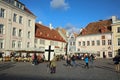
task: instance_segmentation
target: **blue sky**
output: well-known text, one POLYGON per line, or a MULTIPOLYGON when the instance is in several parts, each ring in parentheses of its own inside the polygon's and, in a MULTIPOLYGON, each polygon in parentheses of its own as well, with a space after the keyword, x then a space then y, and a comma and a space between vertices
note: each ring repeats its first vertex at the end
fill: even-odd
POLYGON ((74 31, 78 32, 81 28, 83 28, 88 24, 92 22, 96 22, 96 21, 109 19, 114 15, 120 17, 120 0, 18 0, 20 1, 24 4, 25 4, 28 9, 30 10, 37 16, 36 21, 37 22, 41 21, 43 25, 49 26, 50 22, 54 28, 59 27, 66 29, 69 31, 74 31))

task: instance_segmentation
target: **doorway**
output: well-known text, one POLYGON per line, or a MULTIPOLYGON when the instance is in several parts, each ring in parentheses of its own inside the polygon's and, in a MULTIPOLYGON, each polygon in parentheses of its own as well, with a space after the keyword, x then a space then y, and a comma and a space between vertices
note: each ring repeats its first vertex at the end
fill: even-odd
POLYGON ((103 58, 106 58, 105 52, 103 52, 103 58))

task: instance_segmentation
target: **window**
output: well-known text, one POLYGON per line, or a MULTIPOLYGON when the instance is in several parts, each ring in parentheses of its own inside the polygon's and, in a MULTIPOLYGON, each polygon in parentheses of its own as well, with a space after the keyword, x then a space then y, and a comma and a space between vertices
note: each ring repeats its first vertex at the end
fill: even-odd
POLYGON ((108 52, 108 56, 111 57, 112 57, 112 52, 108 52))
POLYGON ((5 18, 5 9, 1 8, 0 11, 0 17, 5 18))
POLYGON ((104 36, 103 34, 102 39, 105 39, 105 35, 104 36))
POLYGON ((14 4, 14 0, 9 0, 9 3, 14 4))
POLYGON ((21 37, 22 37, 22 31, 23 30, 19 29, 19 33, 18 36, 21 37))
POLYGON ((80 51, 79 47, 78 50, 79 51, 80 51))
POLYGON ((95 41, 92 41, 92 46, 96 45, 95 44, 95 41))
POLYGON ((75 42, 73 42, 74 47, 75 46, 75 42))
POLYGON ((97 51, 97 55, 95 56, 100 57, 100 51, 97 51))
POLYGON ((14 0, 4 0, 7 2, 11 4, 14 4, 14 0))
POLYGON ((5 48, 3 47, 4 43, 4 40, 2 39, 0 39, 0 49, 1 49, 5 48))
POLYGON ((34 42, 37 43, 37 39, 36 38, 34 42))
POLYGON ((15 36, 16 36, 16 28, 13 28, 13 32, 12 35, 15 36))
POLYGON ((27 48, 31 47, 30 46, 30 42, 27 42, 27 48))
POLYGON ((108 45, 112 45, 112 41, 110 40, 108 40, 108 45))
POLYGON ((83 46, 85 46, 85 41, 83 41, 83 46))
POLYGON ((100 43, 100 40, 97 40, 97 44, 99 47, 100 43))
POLYGON ((118 46, 120 46, 120 38, 118 38, 118 46))
POLYGON ((54 45, 54 41, 50 41, 50 45, 54 45))
POLYGON ((17 2, 16 5, 19 9, 19 2, 17 2))
POLYGON ((117 32, 120 33, 120 27, 117 27, 117 32))
POLYGON ((105 40, 102 40, 102 45, 105 45, 105 40))
POLYGON ((4 25, 2 24, 0 24, 0 34, 4 34, 4 25))
POLYGON ((31 34, 29 30, 28 33, 28 38, 30 38, 31 34))
POLYGON ((14 39, 12 42, 12 48, 15 48, 16 46, 16 41, 14 39))
POLYGON ((22 48, 22 42, 20 41, 18 41, 18 48, 22 48))
POLYGON ((80 41, 78 42, 79 46, 81 46, 81 42, 80 41))
POLYGON ((35 46, 34 44, 34 48, 37 48, 36 44, 35 46))
POLYGON ((31 26, 31 20, 28 20, 28 26, 31 26))
POLYGON ((55 46, 58 46, 58 42, 56 40, 54 43, 55 46))
POLYGON ((41 39, 40 40, 40 44, 45 44, 45 40, 41 39))
POLYGON ((90 46, 90 41, 87 41, 87 46, 90 46))
POLYGON ((19 23, 22 24, 22 18, 23 20, 22 16, 19 16, 19 23))
POLYGON ((13 18, 13 22, 16 22, 17 20, 17 14, 14 13, 13 18))

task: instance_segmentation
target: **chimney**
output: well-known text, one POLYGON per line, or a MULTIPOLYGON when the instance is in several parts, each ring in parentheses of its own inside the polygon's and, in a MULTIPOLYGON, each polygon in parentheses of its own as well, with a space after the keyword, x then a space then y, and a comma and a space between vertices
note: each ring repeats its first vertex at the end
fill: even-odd
POLYGON ((80 30, 80 34, 82 32, 83 28, 81 28, 80 30))
POLYGON ((40 24, 42 24, 42 21, 37 22, 40 24))
POLYGON ((49 25, 50 30, 54 29, 53 28, 51 22, 49 25))
POLYGON ((112 22, 115 23, 116 23, 117 19, 117 16, 112 16, 112 22))

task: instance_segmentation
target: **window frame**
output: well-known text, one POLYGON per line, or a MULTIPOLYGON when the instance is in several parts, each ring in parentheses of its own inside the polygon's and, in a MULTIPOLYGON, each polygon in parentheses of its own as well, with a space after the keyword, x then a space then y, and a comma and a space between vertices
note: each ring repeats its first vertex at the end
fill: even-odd
POLYGON ((0 9, 0 16, 1 18, 5 18, 5 9, 1 8, 0 9))

